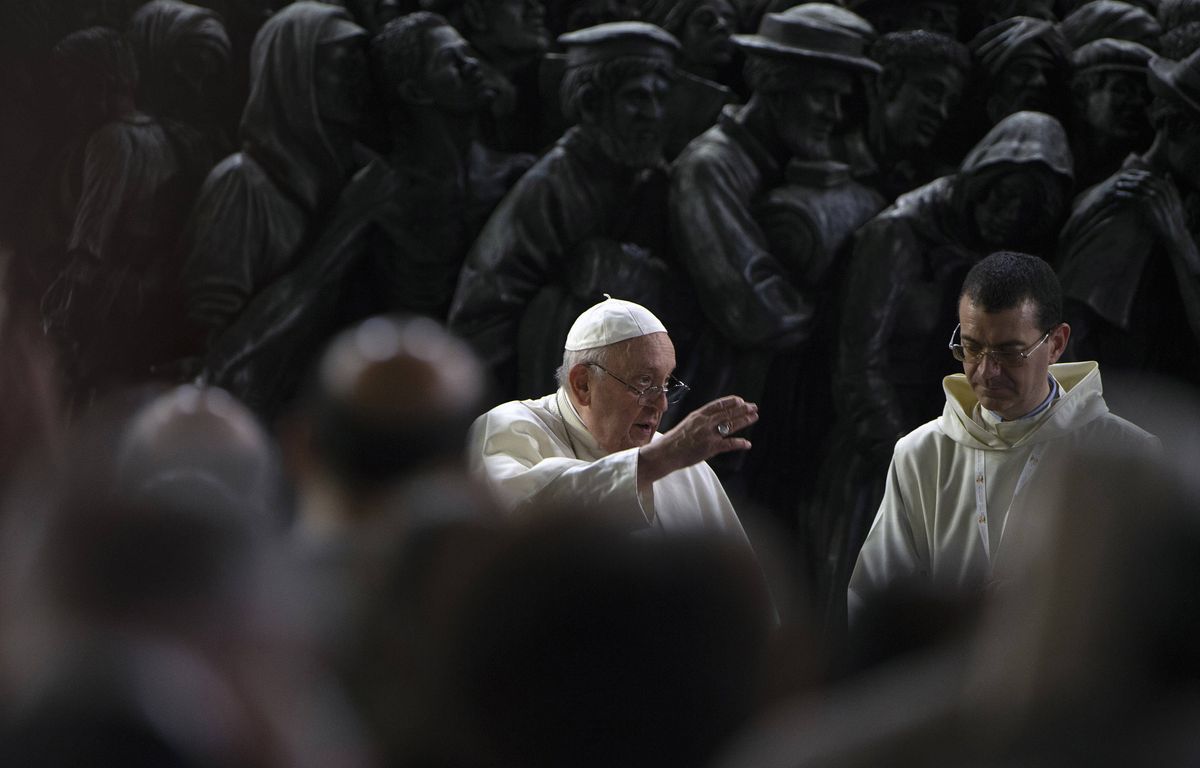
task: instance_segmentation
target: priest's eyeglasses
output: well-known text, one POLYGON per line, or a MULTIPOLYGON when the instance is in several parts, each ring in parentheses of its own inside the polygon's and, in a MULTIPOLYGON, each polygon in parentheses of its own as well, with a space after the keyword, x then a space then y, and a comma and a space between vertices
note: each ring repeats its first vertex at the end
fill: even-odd
POLYGON ((991 358, 998 366, 1006 368, 1015 368, 1023 366, 1035 350, 1047 341, 1054 329, 1047 331, 1037 342, 1023 350, 989 348, 970 341, 955 343, 955 338, 960 335, 961 324, 954 329, 948 346, 954 358, 959 361, 974 364, 980 363, 985 355, 991 358))
POLYGON ((661 396, 665 393, 669 405, 677 404, 690 389, 686 384, 672 376, 668 380, 663 386, 651 385, 653 386, 637 387, 614 374, 599 363, 590 363, 626 387, 638 396, 638 404, 645 406, 652 406, 656 404, 661 396))

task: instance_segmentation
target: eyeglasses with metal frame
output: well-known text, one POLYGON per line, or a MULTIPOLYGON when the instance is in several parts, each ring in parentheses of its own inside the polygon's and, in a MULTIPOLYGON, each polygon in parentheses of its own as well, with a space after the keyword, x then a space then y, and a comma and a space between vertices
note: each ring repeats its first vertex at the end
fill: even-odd
POLYGON ((638 404, 645 406, 651 406, 657 403, 660 396, 665 392, 667 399, 668 405, 673 405, 678 403, 690 389, 685 383, 672 376, 668 377, 668 381, 663 386, 653 385, 639 388, 617 376, 600 364, 595 362, 589 364, 599 369, 623 385, 638 396, 638 404))
POLYGON ((1017 368, 1023 366, 1036 349, 1046 342, 1055 329, 1049 330, 1035 343, 1023 350, 1013 350, 993 349, 977 345, 972 342, 955 344, 955 337, 960 335, 961 324, 958 324, 952 333, 948 346, 954 358, 959 361, 974 364, 980 363, 985 355, 991 358, 998 366, 1006 368, 1017 368))

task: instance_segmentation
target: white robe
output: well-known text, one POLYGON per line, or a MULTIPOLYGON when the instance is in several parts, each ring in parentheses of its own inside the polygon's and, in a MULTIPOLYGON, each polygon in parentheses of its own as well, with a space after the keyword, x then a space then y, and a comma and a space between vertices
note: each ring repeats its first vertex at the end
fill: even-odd
MULTIPOLYGON (((484 478, 505 510, 518 514, 534 506, 555 506, 582 511, 615 511, 622 514, 631 527, 645 532, 714 531, 747 540, 739 519, 713 470, 704 462, 674 472, 655 482, 648 491, 639 493, 637 485, 638 448, 606 454, 583 423, 563 389, 536 400, 513 401, 499 405, 475 420, 468 439, 470 469, 484 478)), ((657 432, 652 439, 663 439, 657 432)))
POLYGON ((963 373, 944 378, 946 404, 942 415, 898 440, 888 474, 884 498, 852 574, 848 596, 852 617, 867 597, 898 581, 914 578, 955 590, 979 590, 1005 578, 1006 568, 1019 568, 1020 554, 1034 527, 1042 523, 1058 504, 1067 502, 1070 489, 1062 488, 1060 464, 1081 450, 1152 451, 1158 448, 1157 438, 1109 412, 1103 397, 1098 365, 1093 362, 1056 364, 1049 367, 1063 394, 1035 417, 1004 423, 980 407, 963 373))

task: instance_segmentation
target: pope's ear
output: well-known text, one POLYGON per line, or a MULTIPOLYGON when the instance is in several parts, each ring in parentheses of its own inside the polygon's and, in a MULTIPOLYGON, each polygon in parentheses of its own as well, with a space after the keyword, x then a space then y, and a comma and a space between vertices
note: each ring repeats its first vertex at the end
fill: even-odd
POLYGON ((588 365, 581 363, 572 367, 568 374, 568 386, 577 404, 586 406, 590 405, 590 371, 588 365))

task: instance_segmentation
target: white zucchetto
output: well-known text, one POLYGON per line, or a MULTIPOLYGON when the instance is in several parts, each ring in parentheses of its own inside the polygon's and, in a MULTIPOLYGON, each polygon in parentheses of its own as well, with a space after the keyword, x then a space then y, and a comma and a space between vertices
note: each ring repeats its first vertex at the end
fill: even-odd
POLYGON ((584 311, 575 321, 568 333, 564 347, 565 351, 571 352, 605 346, 657 332, 666 332, 666 328, 656 316, 644 307, 635 303, 613 298, 606 294, 606 299, 584 311))

